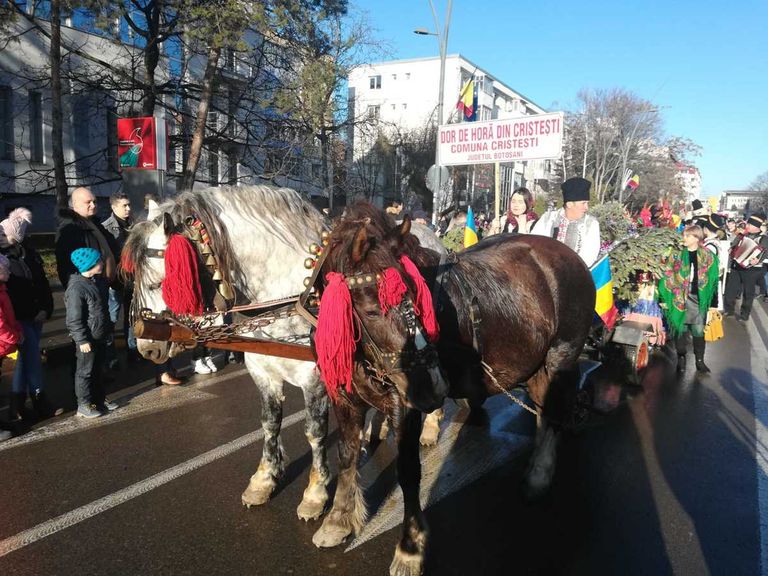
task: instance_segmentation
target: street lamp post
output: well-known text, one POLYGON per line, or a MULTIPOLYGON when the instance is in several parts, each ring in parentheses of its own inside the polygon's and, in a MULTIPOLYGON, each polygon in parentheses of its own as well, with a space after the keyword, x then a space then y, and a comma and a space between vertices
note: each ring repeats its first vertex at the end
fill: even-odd
POLYGON ((448 0, 446 12, 444 28, 442 34, 440 32, 440 25, 433 1, 429 0, 434 19, 436 32, 429 32, 428 30, 421 28, 414 30, 414 33, 421 35, 432 35, 437 37, 439 45, 440 65, 440 73, 437 112, 437 126, 435 158, 435 167, 433 177, 433 198, 432 221, 433 225, 437 224, 438 201, 442 184, 439 148, 439 128, 443 121, 444 93, 445 71, 447 44, 452 8, 452 0, 448 0))

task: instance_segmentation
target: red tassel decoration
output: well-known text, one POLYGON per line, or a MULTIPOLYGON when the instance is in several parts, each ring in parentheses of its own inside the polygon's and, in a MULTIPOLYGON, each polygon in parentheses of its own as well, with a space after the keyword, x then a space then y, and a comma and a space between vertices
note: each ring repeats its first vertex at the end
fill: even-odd
POLYGON ((164 302, 174 314, 183 315, 200 315, 203 311, 203 304, 198 269, 198 256, 194 248, 186 238, 178 234, 174 234, 170 236, 165 255, 165 277, 162 282, 162 293, 164 302))
POLYGON ((134 274, 135 268, 134 261, 131 259, 130 254, 127 250, 123 250, 121 254, 120 263, 120 268, 128 274, 134 274))
POLYGON ((318 366, 330 398, 334 401, 338 398, 339 387, 344 386, 348 393, 352 393, 352 368, 355 343, 351 295, 343 274, 330 271, 326 276, 327 284, 321 299, 315 342, 318 366))
POLYGON ((400 259, 400 263, 411 278, 415 285, 417 290, 416 299, 414 306, 416 314, 421 316, 422 325, 427 334, 428 339, 434 343, 439 339, 439 326, 437 322, 434 309, 430 290, 415 264, 406 255, 402 255, 400 259))
POLYGON ((399 272, 394 268, 390 267, 385 270, 381 276, 378 283, 378 298, 382 314, 386 314, 390 308, 398 306, 402 300, 403 295, 407 292, 407 288, 399 272))

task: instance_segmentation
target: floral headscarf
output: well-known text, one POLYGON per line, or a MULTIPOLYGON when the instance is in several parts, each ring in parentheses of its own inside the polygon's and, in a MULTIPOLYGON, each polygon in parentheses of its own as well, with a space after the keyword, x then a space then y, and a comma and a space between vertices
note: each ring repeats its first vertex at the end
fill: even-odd
MULTIPOLYGON (((663 276, 660 280, 658 285, 660 299, 666 306, 665 315, 673 335, 681 333, 685 321, 686 301, 690 291, 690 258, 688 249, 684 249, 681 253, 674 255, 669 259, 663 276)), ((697 252, 698 270, 697 278, 699 301, 699 313, 705 318, 718 283, 719 267, 716 255, 704 248, 699 248, 697 252)))

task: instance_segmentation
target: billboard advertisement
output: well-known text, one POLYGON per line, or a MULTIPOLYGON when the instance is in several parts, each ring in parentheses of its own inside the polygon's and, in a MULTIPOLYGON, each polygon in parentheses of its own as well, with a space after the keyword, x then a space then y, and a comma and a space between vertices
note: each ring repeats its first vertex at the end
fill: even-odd
POLYGON ((562 151, 564 125, 562 112, 550 113, 479 122, 465 122, 440 126, 439 131, 439 156, 441 165, 464 165, 560 158, 562 151))
POLYGON ((118 157, 120 169, 167 170, 167 136, 165 119, 156 117, 140 117, 136 118, 117 118, 118 157))

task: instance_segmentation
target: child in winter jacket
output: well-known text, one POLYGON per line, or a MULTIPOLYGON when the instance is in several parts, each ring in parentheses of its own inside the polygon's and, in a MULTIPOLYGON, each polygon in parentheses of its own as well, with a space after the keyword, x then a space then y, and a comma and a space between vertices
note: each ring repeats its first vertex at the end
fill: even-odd
MULTIPOLYGON (((16 320, 10 298, 7 291, 6 284, 10 276, 10 263, 7 257, 0 253, 0 359, 16 351, 21 340, 22 330, 20 325, 16 320)), ((0 426, 0 440, 5 440, 11 437, 11 431, 5 426, 0 426)))
POLYGON ((70 258, 78 272, 70 277, 65 294, 66 316, 66 326, 75 344, 76 359, 75 388, 78 405, 77 416, 87 418, 97 418, 103 413, 117 409, 117 404, 109 402, 106 398, 102 380, 106 340, 110 327, 107 302, 103 291, 97 283, 104 266, 99 251, 93 248, 79 248, 72 252, 70 258))

